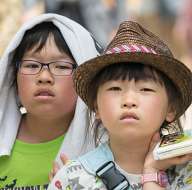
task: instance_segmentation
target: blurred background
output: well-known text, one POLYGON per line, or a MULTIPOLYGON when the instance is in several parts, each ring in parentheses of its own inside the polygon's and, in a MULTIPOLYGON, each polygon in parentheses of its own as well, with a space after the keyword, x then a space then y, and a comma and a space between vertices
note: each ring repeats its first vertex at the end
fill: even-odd
POLYGON ((51 12, 64 15, 78 22, 90 31, 100 44, 105 48, 107 44, 111 39, 115 33, 120 22, 124 20, 133 20, 137 21, 156 34, 166 42, 172 50, 176 58, 184 61, 191 69, 192 51, 192 0, 1 0, 0 13, 0 57, 12 37, 21 25, 36 15, 47 12, 51 12))

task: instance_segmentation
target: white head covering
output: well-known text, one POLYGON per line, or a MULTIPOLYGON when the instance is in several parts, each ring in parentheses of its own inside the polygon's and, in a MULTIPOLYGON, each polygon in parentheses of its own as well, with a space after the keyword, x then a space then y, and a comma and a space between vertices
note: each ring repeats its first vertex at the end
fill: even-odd
MULTIPOLYGON (((10 43, 2 56, 0 63, 0 103, 1 101, 0 109, 0 156, 5 155, 10 155, 17 133, 21 117, 21 114, 18 108, 17 103, 17 96, 15 92, 14 86, 10 86, 10 84, 13 79, 13 75, 10 74, 10 66, 12 59, 14 51, 20 43, 26 31, 27 30, 42 22, 46 21, 50 21, 54 23, 59 29, 65 40, 72 54, 78 65, 79 65, 85 61, 98 55, 99 54, 95 46, 95 42, 88 31, 81 26, 75 22, 63 16, 55 14, 42 14, 23 25, 19 31, 16 34, 10 43)), ((78 98, 75 114, 60 150, 58 156, 61 151, 65 153, 68 157, 73 158, 87 151, 93 147, 93 145, 90 141, 85 143, 86 147, 81 145, 84 145, 84 139, 86 131, 87 121, 87 109, 84 103, 78 98)))

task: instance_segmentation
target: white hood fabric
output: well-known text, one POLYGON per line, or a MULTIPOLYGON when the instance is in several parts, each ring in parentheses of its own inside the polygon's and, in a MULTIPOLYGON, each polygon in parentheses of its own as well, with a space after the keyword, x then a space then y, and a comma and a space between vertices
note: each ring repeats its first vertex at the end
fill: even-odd
MULTIPOLYGON (((46 21, 51 21, 59 28, 77 63, 79 65, 85 61, 98 55, 99 55, 95 45, 95 42, 88 31, 81 26, 75 22, 65 17, 59 15, 53 14, 43 14, 29 21, 25 24, 21 28, 15 35, 2 56, 0 62, 0 103, 1 101, 0 110, 0 156, 5 155, 10 155, 17 133, 21 117, 21 114, 18 108, 17 103, 17 96, 15 92, 15 87, 9 85, 13 79, 13 75, 11 73, 10 66, 12 59, 14 51, 20 43, 26 31, 34 26, 39 23, 46 21)), ((74 158, 79 155, 80 155, 93 148, 92 139, 90 136, 90 141, 84 143, 85 132, 86 134, 87 118, 87 109, 84 103, 78 98, 75 114, 60 150, 56 159, 58 162, 60 153, 63 152, 70 158, 74 158)))

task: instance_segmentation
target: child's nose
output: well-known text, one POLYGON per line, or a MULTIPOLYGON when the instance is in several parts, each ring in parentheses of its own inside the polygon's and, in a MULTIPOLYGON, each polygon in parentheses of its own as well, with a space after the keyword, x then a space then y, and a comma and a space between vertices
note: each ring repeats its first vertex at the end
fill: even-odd
POLYGON ((128 107, 127 108, 137 107, 138 103, 137 93, 131 90, 128 91, 123 94, 121 107, 124 108, 128 107))
POLYGON ((44 66, 41 71, 39 73, 37 77, 37 82, 40 83, 48 83, 53 84, 54 82, 54 78, 52 74, 51 73, 48 68, 44 68, 44 66))

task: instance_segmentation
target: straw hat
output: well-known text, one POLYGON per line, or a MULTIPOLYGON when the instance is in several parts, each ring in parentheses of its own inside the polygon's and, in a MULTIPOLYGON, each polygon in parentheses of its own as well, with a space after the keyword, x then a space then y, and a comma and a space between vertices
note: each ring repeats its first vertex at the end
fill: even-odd
POLYGON ((192 74, 190 70, 181 62, 175 59, 166 44, 163 43, 159 38, 149 31, 144 28, 136 22, 128 21, 123 21, 120 25, 116 35, 106 49, 103 54, 86 62, 77 68, 73 76, 75 87, 78 94, 83 99, 86 104, 88 104, 87 98, 89 85, 94 76, 105 67, 112 64, 116 64, 124 62, 126 64, 137 62, 147 65, 151 66, 164 73, 175 85, 180 92, 182 97, 181 104, 180 112, 178 116, 182 115, 187 108, 191 104, 192 98, 192 74))

